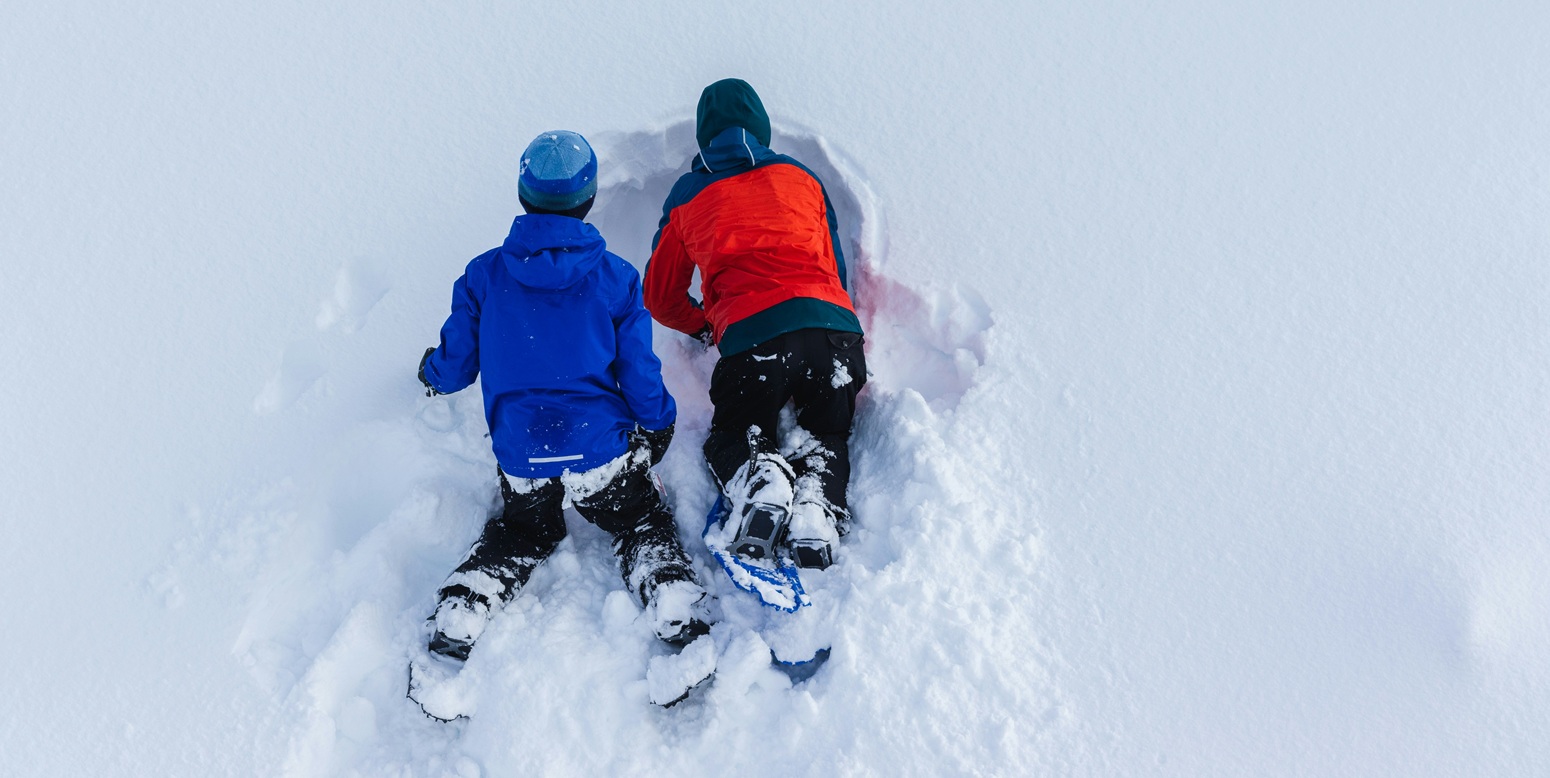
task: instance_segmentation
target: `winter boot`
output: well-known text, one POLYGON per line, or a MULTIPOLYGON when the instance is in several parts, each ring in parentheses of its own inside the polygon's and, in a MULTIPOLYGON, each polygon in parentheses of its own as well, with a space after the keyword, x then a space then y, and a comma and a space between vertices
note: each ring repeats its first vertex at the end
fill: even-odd
POLYGON ((817 476, 805 473, 796 483, 794 503, 785 542, 799 568, 825 569, 832 563, 834 551, 839 539, 838 516, 842 512, 824 498, 821 484, 817 476))
POLYGON ((786 536, 786 546, 797 563, 797 567, 810 567, 821 570, 834 563, 834 548, 840 542, 840 534, 835 527, 834 513, 826 502, 813 502, 803 501, 792 507, 792 518, 786 536))
MULTIPOLYGON (((441 600, 432 618, 434 629, 427 648, 432 652, 457 661, 466 661, 474 644, 481 635, 491 617, 491 602, 487 596, 462 583, 447 585, 440 592, 441 600)), ((476 574, 463 576, 469 579, 480 574, 476 574)))
POLYGON ((759 453, 741 467, 725 487, 732 518, 737 524, 730 549, 733 553, 753 561, 773 562, 776 548, 784 541, 791 510, 793 491, 793 475, 790 466, 776 453, 759 453))
POLYGON ((673 580, 661 584, 654 588, 647 599, 646 614, 658 638, 674 646, 685 646, 696 638, 709 632, 713 618, 710 612, 711 597, 699 584, 691 580, 673 580))

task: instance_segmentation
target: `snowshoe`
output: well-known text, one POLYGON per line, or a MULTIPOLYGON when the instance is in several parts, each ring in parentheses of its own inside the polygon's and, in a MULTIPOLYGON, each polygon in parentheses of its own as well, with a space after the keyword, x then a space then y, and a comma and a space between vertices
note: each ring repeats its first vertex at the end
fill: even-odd
POLYGON ((418 705, 426 716, 446 723, 467 718, 469 712, 465 696, 454 682, 463 668, 463 661, 444 654, 431 651, 420 651, 410 660, 407 697, 418 705))
POLYGON ((707 516, 706 526, 702 535, 710 552, 737 587, 757 595, 763 604, 789 613, 811 603, 802 588, 797 568, 782 554, 758 564, 745 557, 731 552, 724 543, 725 523, 729 518, 725 498, 718 498, 707 516))
POLYGON ((772 665, 790 678, 795 685, 811 679, 831 656, 831 648, 823 648, 818 651, 809 659, 797 661, 783 661, 772 651, 771 655, 772 665))
POLYGON ((646 676, 649 698, 652 703, 668 709, 688 698, 693 691, 710 681, 715 672, 719 653, 710 634, 702 634, 677 653, 654 657, 650 661, 646 676))

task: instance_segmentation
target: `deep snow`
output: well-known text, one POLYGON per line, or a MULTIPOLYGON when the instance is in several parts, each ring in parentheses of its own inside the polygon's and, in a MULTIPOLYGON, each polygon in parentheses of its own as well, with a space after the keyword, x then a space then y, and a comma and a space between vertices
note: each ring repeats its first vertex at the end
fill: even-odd
MULTIPOLYGON (((1550 11, 1535 3, 1127 3, 868 6, 801 2, 763 8, 602 3, 573 7, 332 3, 133 5, 81 1, 0 9, 0 324, 9 379, 0 383, 1 752, 6 775, 451 774, 1543 775, 1550 767, 1550 582, 1547 254, 1550 11), (498 498, 477 392, 424 399, 413 376, 464 262, 501 239, 515 210, 515 153, 540 130, 581 130, 600 151, 603 187, 593 219, 616 252, 642 265, 664 193, 693 151, 690 117, 702 85, 735 74, 758 87, 777 124, 774 146, 819 170, 844 217, 871 372, 854 438, 856 530, 791 639, 824 632, 835 658, 799 687, 767 665, 750 628, 728 642, 717 681, 700 699, 664 712, 646 703, 645 667, 660 650, 619 583, 603 534, 572 517, 570 538, 486 633, 465 672, 475 717, 451 727, 426 720, 402 695, 404 662, 435 591, 498 498)), ((659 327, 656 343, 681 412, 678 438, 661 469, 691 548, 712 494, 697 457, 713 355, 659 327)), ((759 619, 725 592, 730 624, 748 629, 759 619)))

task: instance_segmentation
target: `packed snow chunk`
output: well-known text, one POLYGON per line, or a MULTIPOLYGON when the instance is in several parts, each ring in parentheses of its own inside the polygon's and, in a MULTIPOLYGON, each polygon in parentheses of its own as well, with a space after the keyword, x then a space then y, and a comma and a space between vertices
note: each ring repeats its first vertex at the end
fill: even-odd
POLYGON ((849 372, 848 367, 836 359, 833 363, 834 367, 834 371, 831 380, 831 386, 835 389, 850 384, 853 380, 849 372))
MULTIPOLYGON (((791 678, 773 667, 771 648, 756 630, 745 628, 728 628, 729 636, 718 660, 714 687, 708 693, 709 702, 716 705, 731 705, 744 700, 756 692, 782 691, 791 689, 791 678)), ((765 720, 754 718, 749 723, 758 722, 758 727, 769 723, 765 720)))

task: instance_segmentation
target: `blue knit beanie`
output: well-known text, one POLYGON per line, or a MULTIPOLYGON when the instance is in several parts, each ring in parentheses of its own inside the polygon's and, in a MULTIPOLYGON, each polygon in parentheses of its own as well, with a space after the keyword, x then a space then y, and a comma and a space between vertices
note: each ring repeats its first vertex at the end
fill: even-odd
POLYGON ((554 131, 541 134, 528 145, 522 156, 519 178, 519 194, 524 201, 544 210, 564 211, 577 207, 595 195, 597 187, 597 157, 588 143, 580 134, 568 131, 554 131))

